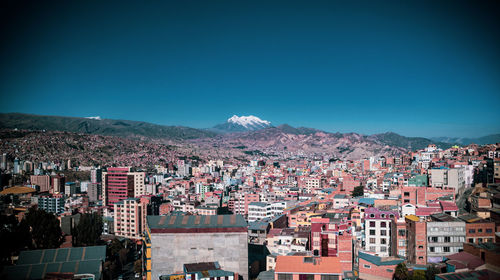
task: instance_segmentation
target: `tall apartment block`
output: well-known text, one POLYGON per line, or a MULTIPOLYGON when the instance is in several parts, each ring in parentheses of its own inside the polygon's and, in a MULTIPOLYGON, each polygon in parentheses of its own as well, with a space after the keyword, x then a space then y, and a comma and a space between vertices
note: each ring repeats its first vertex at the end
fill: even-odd
POLYGON ((32 185, 36 185, 40 187, 40 192, 49 192, 49 191, 51 187, 51 180, 49 175, 31 175, 30 177, 30 181, 32 185))
POLYGON ((132 239, 137 239, 141 238, 141 234, 145 229, 147 209, 147 203, 143 203, 139 198, 127 198, 129 199, 122 200, 114 204, 114 225, 115 235, 132 239))
POLYGON ((391 249, 391 231, 393 227, 390 225, 398 219, 399 215, 397 211, 386 211, 380 210, 376 208, 367 208, 365 211, 365 233, 366 237, 365 246, 365 250, 375 253, 382 257, 386 257, 390 255, 391 249))
POLYGON ((138 197, 145 194, 145 186, 144 182, 145 174, 144 172, 131 172, 129 167, 111 167, 107 169, 107 172, 102 172, 102 198, 104 205, 109 206, 113 205, 118 202, 127 198, 138 197))

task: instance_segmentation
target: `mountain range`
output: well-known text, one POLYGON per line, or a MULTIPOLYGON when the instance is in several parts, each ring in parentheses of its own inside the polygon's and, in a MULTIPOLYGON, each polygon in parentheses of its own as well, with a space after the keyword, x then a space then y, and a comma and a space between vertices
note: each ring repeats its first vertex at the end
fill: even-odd
POLYGON ((270 122, 254 116, 233 116, 224 123, 208 129, 199 129, 181 126, 168 126, 136 121, 104 119, 97 117, 80 118, 76 117, 45 116, 15 113, 0 113, 0 128, 7 129, 15 129, 57 131, 132 138, 174 141, 180 145, 191 145, 202 149, 209 150, 215 147, 225 151, 235 150, 248 155, 284 155, 293 153, 315 155, 327 154, 350 159, 375 155, 404 153, 410 150, 422 149, 431 144, 435 144, 441 148, 447 148, 455 144, 467 144, 472 142, 483 144, 499 142, 498 135, 489 136, 473 139, 407 137, 391 132, 369 135, 354 133, 331 133, 312 128, 300 127, 295 127, 285 124, 278 126, 273 126, 270 122))

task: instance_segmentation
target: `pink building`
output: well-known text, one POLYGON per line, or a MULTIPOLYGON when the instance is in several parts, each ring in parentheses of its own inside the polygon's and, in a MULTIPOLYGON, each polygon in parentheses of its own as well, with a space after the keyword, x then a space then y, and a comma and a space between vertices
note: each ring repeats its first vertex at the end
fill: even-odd
POLYGON ((103 172, 102 189, 102 193, 104 205, 110 206, 124 199, 134 197, 138 197, 145 194, 145 189, 144 180, 145 174, 142 172, 130 172, 130 167, 113 167, 107 169, 107 172, 103 172))
POLYGON ((30 181, 32 185, 36 185, 40 187, 40 192, 48 192, 50 189, 50 176, 48 175, 31 175, 30 177, 30 181))

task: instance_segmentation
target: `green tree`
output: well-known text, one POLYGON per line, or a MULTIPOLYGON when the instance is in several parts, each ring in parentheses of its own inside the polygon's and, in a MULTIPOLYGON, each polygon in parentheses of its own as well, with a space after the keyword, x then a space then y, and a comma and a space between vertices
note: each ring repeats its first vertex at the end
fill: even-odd
POLYGON ((143 260, 139 259, 135 261, 134 264, 134 272, 138 273, 142 273, 142 261, 143 260))
POLYGON ((84 214, 82 215, 78 224, 73 230, 73 242, 75 246, 93 246, 97 245, 100 241, 100 237, 103 229, 103 224, 102 217, 97 213, 92 213, 90 214, 84 214))
POLYGON ((114 238, 109 246, 110 251, 110 255, 113 256, 117 256, 120 250, 124 248, 123 244, 116 238, 114 238))
POLYGON ((364 194, 364 187, 362 186, 357 186, 357 188, 356 186, 352 192, 351 191, 352 197, 356 197, 363 196, 364 194))
POLYGON ((25 217, 27 224, 31 229, 31 234, 33 242, 33 247, 37 249, 44 249, 57 248, 61 245, 64 239, 58 218, 53 214, 33 207, 29 209, 29 210, 25 217))
POLYGON ((410 278, 408 279, 413 280, 426 280, 426 276, 425 271, 421 270, 414 270, 410 278))
POLYGON ((404 262, 397 264, 394 274, 393 279, 398 280, 404 280, 409 279, 408 276, 408 270, 405 263, 404 262))
POLYGON ((10 257, 15 254, 24 249, 30 248, 31 244, 31 236, 28 225, 24 219, 20 223, 17 218, 13 215, 0 215, 0 225, 2 225, 0 228, 0 257, 2 263, 10 263, 10 257))
POLYGON ((428 265, 426 272, 425 271, 425 276, 427 280, 433 280, 435 279, 435 275, 441 273, 439 269, 433 264, 429 266, 428 265))

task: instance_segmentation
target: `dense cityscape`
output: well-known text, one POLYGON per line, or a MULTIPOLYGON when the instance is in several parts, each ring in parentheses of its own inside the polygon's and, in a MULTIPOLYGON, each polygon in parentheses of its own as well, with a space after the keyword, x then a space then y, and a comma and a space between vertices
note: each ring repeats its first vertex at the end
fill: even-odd
MULTIPOLYGON (((1 233, 3 242, 17 241, 4 248, 2 256, 3 275, 8 279, 64 279, 73 277, 90 279, 138 278, 147 279, 286 279, 435 279, 464 275, 494 278, 499 276, 500 188, 500 144, 456 146, 442 149, 431 143, 423 149, 354 160, 323 157, 278 160, 260 155, 246 154, 247 158, 218 158, 187 156, 169 146, 116 137, 7 129, 2 132, 1 182, 1 211, 5 226, 1 233), (72 149, 63 148, 69 143, 72 149)), ((258 128, 260 134, 267 128, 258 128)))

